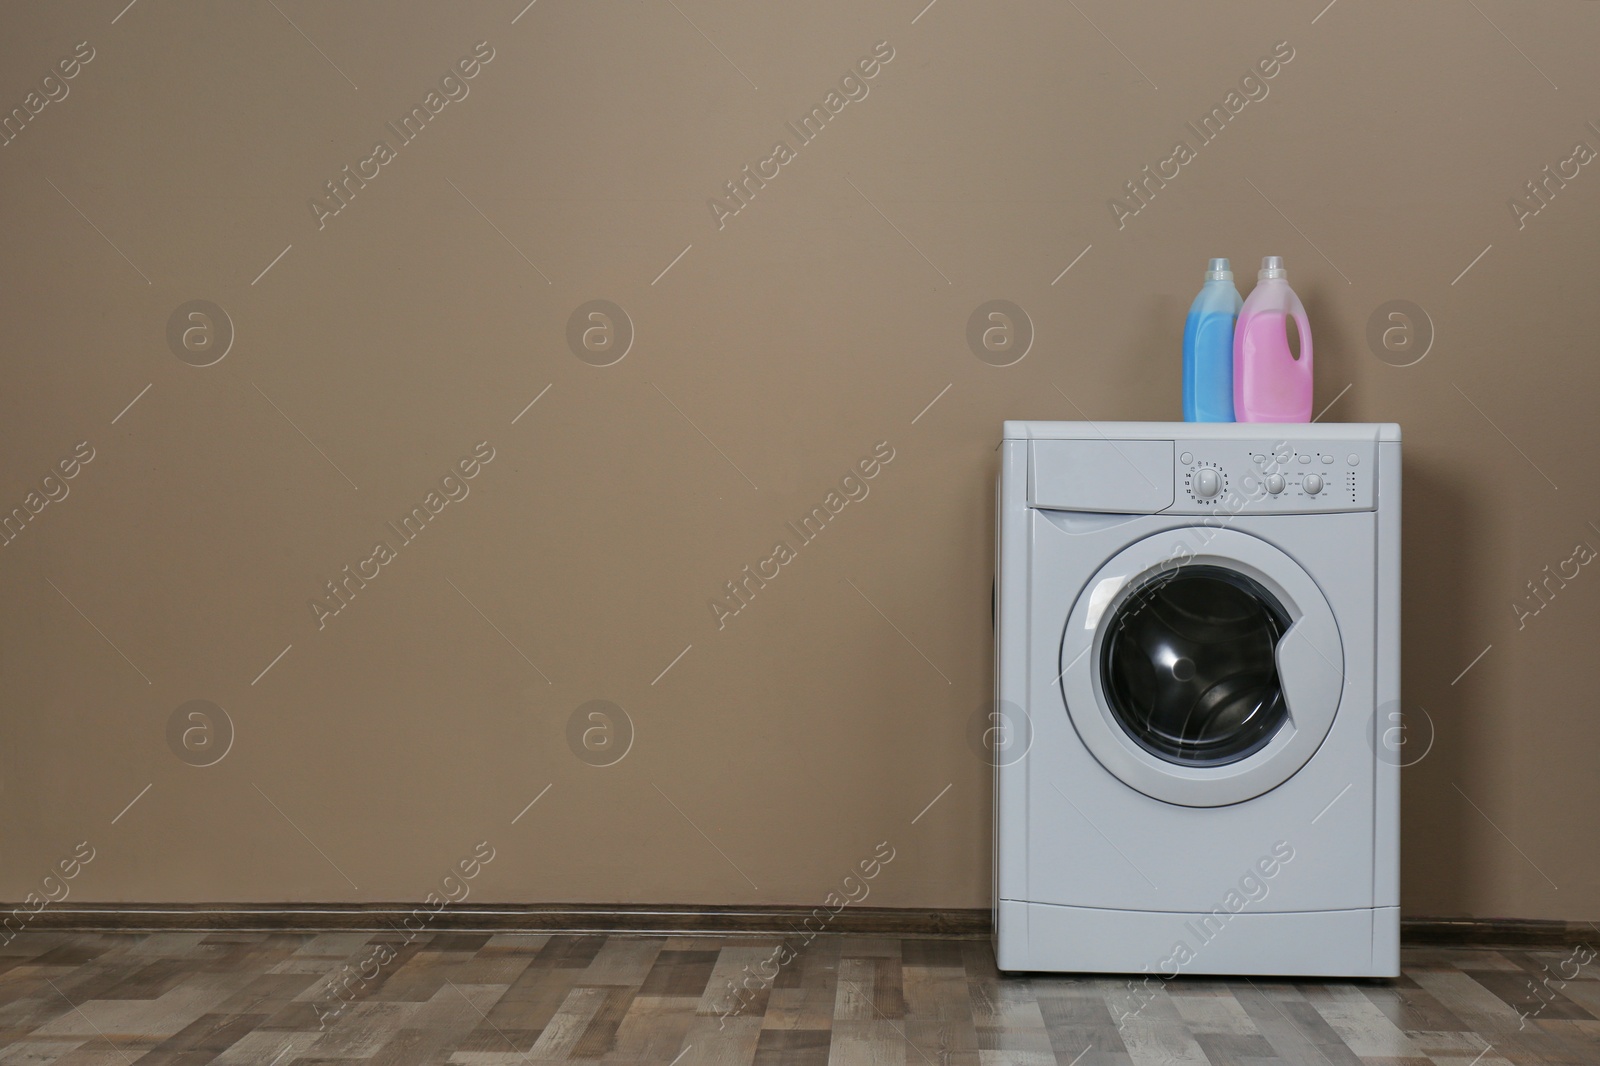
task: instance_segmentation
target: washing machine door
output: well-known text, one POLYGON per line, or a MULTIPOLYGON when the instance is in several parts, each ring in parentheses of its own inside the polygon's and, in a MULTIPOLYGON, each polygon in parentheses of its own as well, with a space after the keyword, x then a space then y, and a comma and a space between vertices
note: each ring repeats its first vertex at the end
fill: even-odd
POLYGON ((1061 647, 1060 682, 1068 714, 1084 744, 1105 769, 1131 787, 1158 800, 1199 808, 1249 801, 1283 784, 1308 762, 1327 735, 1340 705, 1344 679, 1344 654, 1334 614, 1312 577, 1287 554, 1262 539, 1234 530, 1190 528, 1167 531, 1130 544, 1107 562, 1085 586, 1068 618, 1061 647))

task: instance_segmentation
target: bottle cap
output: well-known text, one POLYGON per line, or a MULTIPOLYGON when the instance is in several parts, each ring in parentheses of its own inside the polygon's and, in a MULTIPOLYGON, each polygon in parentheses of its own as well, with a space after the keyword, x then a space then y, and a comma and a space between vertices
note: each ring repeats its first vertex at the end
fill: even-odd
POLYGON ((1211 258, 1206 273, 1206 281, 1216 281, 1220 280, 1229 281, 1233 280, 1230 261, 1226 258, 1211 258))
POLYGON ((1283 258, 1278 256, 1263 257, 1261 268, 1258 274, 1258 280, 1281 279, 1286 279, 1287 275, 1283 258))

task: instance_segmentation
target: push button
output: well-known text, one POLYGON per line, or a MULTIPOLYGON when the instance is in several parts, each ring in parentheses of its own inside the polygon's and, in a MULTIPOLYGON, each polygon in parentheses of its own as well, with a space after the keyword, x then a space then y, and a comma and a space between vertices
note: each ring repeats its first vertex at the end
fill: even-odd
POLYGON ((1179 457, 1180 463, 1187 466, 1193 462, 1193 454, 1185 450, 1179 457))

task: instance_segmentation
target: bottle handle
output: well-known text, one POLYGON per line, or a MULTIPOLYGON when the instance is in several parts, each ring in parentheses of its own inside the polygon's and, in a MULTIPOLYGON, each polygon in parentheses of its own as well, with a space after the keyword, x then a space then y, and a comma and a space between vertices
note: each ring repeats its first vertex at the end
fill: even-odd
MULTIPOLYGON (((1312 357, 1313 353, 1312 338, 1308 317, 1302 304, 1295 295, 1290 310, 1298 330, 1300 346, 1299 356, 1295 361, 1298 368, 1308 375, 1312 372, 1312 357)), ((1285 340, 1287 348, 1287 336, 1285 340)))

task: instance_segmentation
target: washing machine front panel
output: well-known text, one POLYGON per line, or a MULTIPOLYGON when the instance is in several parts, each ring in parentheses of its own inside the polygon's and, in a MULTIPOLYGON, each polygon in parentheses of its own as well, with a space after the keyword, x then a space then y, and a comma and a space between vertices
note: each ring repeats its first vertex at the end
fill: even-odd
MULTIPOLYGON (((1248 905, 1251 913, 1330 910, 1373 906, 1372 800, 1374 784, 1373 607, 1370 578, 1332 581, 1317 591, 1336 619, 1345 674, 1343 695, 1320 747, 1278 786, 1229 805, 1190 805, 1154 797, 1108 770, 1080 736, 1064 694, 1063 680, 1078 678, 1097 650, 1093 647, 1075 664, 1061 662, 1068 625, 1083 633, 1083 615, 1072 623, 1067 615, 1091 599, 1110 562, 1122 558, 1132 579, 1164 560, 1180 540, 1188 545, 1190 570, 1213 564, 1206 550, 1269 591, 1294 622, 1311 596, 1302 585, 1288 592, 1292 574, 1372 574, 1376 522, 1371 512, 1316 516, 1243 516, 1221 531, 1182 516, 1099 516, 1032 510, 1014 549, 1026 552, 1031 580, 1016 623, 1028 629, 1026 663, 1013 659, 1027 674, 1014 699, 1027 716, 1033 740, 1025 757, 998 767, 1002 804, 1020 845, 1005 850, 1008 872, 1003 898, 1079 907, 1171 912, 1210 911, 1281 841, 1296 849, 1296 856, 1270 884, 1270 895, 1248 905), (1222 532, 1260 543, 1254 568, 1222 532), (1140 544, 1164 546, 1136 566, 1124 553, 1140 544)), ((1157 758, 1130 739, 1105 707, 1098 717, 1107 733, 1168 784, 1190 777, 1224 778, 1279 754, 1286 731, 1281 729, 1255 754, 1230 764, 1185 766, 1157 758)), ((1289 686, 1286 712, 1296 727, 1308 717, 1289 686)), ((1102 595, 1102 621, 1125 597, 1102 595)), ((1125 594, 1143 586, 1137 579, 1121 582, 1125 594)), ((1100 708, 1092 689, 1086 689, 1088 704, 1100 708)))
POLYGON ((1344 684, 1344 651, 1332 610, 1310 575, 1281 549, 1248 534, 1208 527, 1176 527, 1136 541, 1115 554, 1090 578, 1065 622, 1059 664, 1062 697, 1078 736, 1105 769, 1130 787, 1162 802, 1201 807, 1224 806, 1255 798, 1283 784, 1308 762, 1333 725, 1344 684))

